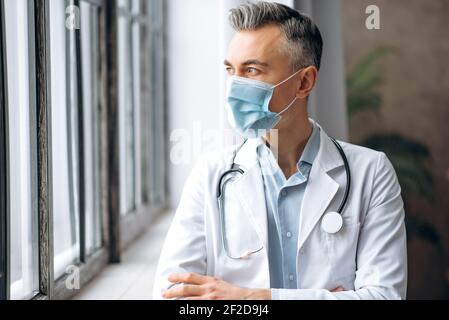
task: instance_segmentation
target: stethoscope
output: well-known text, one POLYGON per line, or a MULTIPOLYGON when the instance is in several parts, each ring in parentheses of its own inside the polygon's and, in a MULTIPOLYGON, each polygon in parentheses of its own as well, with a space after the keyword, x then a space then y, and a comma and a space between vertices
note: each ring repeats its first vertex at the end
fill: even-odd
MULTIPOLYGON (((229 258, 237 260, 240 259, 246 259, 251 255, 263 250, 263 246, 255 250, 249 250, 238 256, 232 256, 229 252, 228 243, 226 237, 226 231, 224 209, 224 188, 227 182, 229 182, 235 174, 244 174, 244 170, 239 165, 235 163, 235 159, 239 151, 247 141, 247 138, 234 152, 230 169, 224 172, 220 177, 217 187, 217 195, 219 214, 221 237, 223 248, 229 258)), ((331 141, 334 143, 344 163, 346 175, 346 181, 347 181, 343 198, 336 212, 327 212, 323 217, 321 223, 321 227, 327 234, 334 234, 340 231, 343 226, 343 219, 341 215, 347 202, 351 185, 351 174, 347 158, 340 144, 332 137, 330 137, 331 141)))

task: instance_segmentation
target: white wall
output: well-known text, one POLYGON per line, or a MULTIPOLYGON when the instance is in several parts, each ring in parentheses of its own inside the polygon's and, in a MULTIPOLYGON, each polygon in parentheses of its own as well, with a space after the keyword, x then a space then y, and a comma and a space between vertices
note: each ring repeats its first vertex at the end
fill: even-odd
MULTIPOLYGON (((223 126, 217 114, 219 110, 220 84, 222 71, 220 57, 220 50, 221 46, 219 37, 221 26, 218 22, 220 18, 219 1, 191 0, 187 1, 167 0, 167 74, 168 132, 170 137, 174 130, 186 130, 193 135, 195 128, 211 129, 223 126)), ((186 154, 186 163, 180 164, 169 163, 169 184, 170 202, 172 206, 176 206, 179 199, 184 182, 198 154, 186 154)), ((194 143, 199 143, 192 138, 187 137, 182 143, 187 151, 192 151, 194 143)), ((170 148, 182 142, 177 140, 171 143, 170 148)))

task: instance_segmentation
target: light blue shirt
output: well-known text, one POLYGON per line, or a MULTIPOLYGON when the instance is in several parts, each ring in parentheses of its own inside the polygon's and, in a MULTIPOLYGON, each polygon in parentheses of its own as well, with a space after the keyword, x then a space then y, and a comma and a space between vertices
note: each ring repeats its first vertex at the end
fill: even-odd
POLYGON ((287 180, 276 159, 273 153, 263 141, 257 147, 257 154, 263 177, 267 211, 268 233, 268 246, 270 277, 270 286, 272 288, 272 299, 279 299, 277 288, 297 289, 297 261, 296 263, 299 220, 300 210, 309 175, 312 165, 320 146, 320 129, 313 123, 313 131, 297 164, 298 171, 287 180))

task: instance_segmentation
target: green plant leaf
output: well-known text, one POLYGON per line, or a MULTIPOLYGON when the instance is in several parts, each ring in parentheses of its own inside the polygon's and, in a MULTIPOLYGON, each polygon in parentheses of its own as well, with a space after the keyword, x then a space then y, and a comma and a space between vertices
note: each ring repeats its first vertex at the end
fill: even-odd
POLYGON ((368 109, 372 110, 374 112, 378 112, 380 108, 382 101, 381 97, 378 93, 367 91, 362 92, 355 92, 348 96, 348 112, 351 114, 368 109))
POLYGON ((382 57, 394 50, 392 47, 380 47, 372 51, 361 60, 347 76, 346 81, 348 113, 351 116, 356 113, 366 110, 374 111, 378 111, 381 105, 382 100, 380 95, 375 89, 382 83, 382 79, 380 69, 378 63, 382 57))
POLYGON ((382 58, 386 55, 395 51, 393 47, 386 46, 382 46, 375 49, 370 52, 360 60, 360 61, 347 76, 347 85, 351 88, 357 87, 357 85, 362 83, 366 83, 366 79, 378 76, 378 70, 377 64, 381 58, 382 58))

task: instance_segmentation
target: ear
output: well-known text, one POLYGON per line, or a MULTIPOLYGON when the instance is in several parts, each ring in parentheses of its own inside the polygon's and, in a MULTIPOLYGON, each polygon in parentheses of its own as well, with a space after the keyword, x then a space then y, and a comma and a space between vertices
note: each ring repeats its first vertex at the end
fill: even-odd
POLYGON ((296 97, 300 99, 305 99, 308 97, 315 86, 317 79, 318 75, 318 71, 316 67, 314 66, 310 66, 303 69, 300 74, 301 76, 301 82, 296 94, 296 97))

